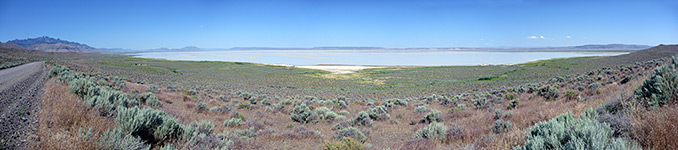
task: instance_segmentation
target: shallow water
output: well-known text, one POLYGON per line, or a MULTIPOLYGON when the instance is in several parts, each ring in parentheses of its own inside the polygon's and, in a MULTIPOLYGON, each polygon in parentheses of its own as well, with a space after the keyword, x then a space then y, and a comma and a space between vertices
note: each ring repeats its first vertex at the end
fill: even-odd
POLYGON ((307 65, 330 64, 353 65, 404 66, 430 66, 453 65, 485 65, 508 64, 515 64, 538 60, 557 58, 592 56, 604 56, 626 54, 623 52, 490 52, 468 51, 414 51, 392 50, 226 50, 222 51, 205 51, 183 52, 149 52, 132 54, 136 57, 164 59, 172 60, 213 61, 248 62, 267 64, 307 65))

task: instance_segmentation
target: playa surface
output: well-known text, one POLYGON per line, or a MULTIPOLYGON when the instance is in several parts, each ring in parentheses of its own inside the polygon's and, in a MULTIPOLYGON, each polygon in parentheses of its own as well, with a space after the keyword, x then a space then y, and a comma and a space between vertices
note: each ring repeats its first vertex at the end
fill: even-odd
POLYGON ((344 74, 353 73, 360 70, 365 69, 380 68, 384 68, 384 66, 369 66, 351 65, 307 65, 303 66, 294 66, 298 68, 313 69, 328 71, 337 74, 344 74))

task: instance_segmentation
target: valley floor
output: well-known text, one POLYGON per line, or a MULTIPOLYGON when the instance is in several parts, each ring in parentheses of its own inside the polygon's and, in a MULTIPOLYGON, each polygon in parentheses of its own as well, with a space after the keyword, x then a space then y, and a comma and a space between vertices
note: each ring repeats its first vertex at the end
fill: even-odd
MULTIPOLYGON (((299 68, 231 62, 201 62, 143 59, 117 55, 85 54, 30 54, 21 57, 48 61, 51 78, 45 85, 39 112, 36 149, 306 149, 442 149, 544 149, 538 145, 541 131, 578 135, 597 135, 595 139, 580 136, 578 140, 604 139, 595 144, 614 149, 676 149, 678 130, 671 122, 678 121, 670 117, 676 114, 677 98, 668 96, 657 99, 644 98, 638 90, 655 88, 647 82, 654 82, 661 69, 668 80, 661 80, 663 84, 678 85, 678 75, 669 76, 676 72, 676 61, 664 56, 678 55, 677 46, 663 46, 619 56, 554 59, 514 65, 478 66, 374 68, 343 74, 299 68), (569 122, 577 122, 580 127, 570 127, 569 122), (552 126, 562 126, 572 130, 556 129, 552 126)), ((570 141, 554 139, 565 142, 550 148, 567 145, 570 141)))

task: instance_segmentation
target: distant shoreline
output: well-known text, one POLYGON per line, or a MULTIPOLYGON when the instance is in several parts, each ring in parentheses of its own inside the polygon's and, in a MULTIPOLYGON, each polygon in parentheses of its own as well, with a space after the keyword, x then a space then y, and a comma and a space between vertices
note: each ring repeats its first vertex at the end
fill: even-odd
POLYGON ((628 52, 639 51, 634 49, 588 49, 584 50, 574 49, 552 49, 554 50, 546 49, 462 49, 458 50, 450 49, 367 49, 363 50, 353 49, 222 49, 216 50, 166 50, 165 51, 157 50, 144 51, 130 52, 124 53, 127 54, 148 53, 169 52, 202 52, 225 51, 359 51, 363 52, 376 51, 403 52, 522 52, 526 53, 535 52, 560 52, 593 53, 611 53, 628 52))
POLYGON ((208 61, 231 62, 240 62, 273 66, 278 66, 328 71, 337 74, 346 74, 365 69, 406 67, 426 67, 449 66, 478 66, 501 65, 513 65, 543 60, 578 57, 591 57, 582 54, 590 53, 591 56, 610 56, 626 54, 630 52, 602 51, 591 52, 585 51, 570 51, 566 52, 548 51, 520 51, 512 52, 502 51, 498 52, 490 51, 483 51, 437 50, 420 51, 408 50, 406 51, 380 50, 298 50, 230 50, 226 51, 219 51, 157 52, 133 53, 124 54, 132 57, 154 59, 188 61, 208 61), (514 58, 525 56, 519 53, 574 53, 572 54, 547 54, 550 55, 555 55, 560 57, 535 57, 536 54, 519 61, 514 58), (445 61, 450 59, 460 61, 471 61, 466 64, 453 63, 432 63, 424 62, 433 59, 436 61, 445 61), (384 59, 384 61, 393 63, 386 63, 378 61, 361 61, 373 59, 384 59), (480 60, 473 59, 478 56, 487 56, 483 53, 488 53, 489 59, 479 57, 480 60), (337 59, 356 59, 353 61, 334 61, 337 59), (509 59, 504 62, 495 60, 505 58, 509 59), (491 53, 515 53, 513 54, 489 54, 491 53), (463 55, 451 54, 447 53, 459 53, 463 55), (305 60, 301 62, 294 60, 305 60))

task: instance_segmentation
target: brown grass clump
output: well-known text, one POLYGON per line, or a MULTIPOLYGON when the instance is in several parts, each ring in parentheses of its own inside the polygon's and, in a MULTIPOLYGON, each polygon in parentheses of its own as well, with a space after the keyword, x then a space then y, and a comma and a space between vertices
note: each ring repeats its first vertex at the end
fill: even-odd
POLYGON ((632 121, 633 127, 631 131, 632 137, 637 139, 640 145, 645 149, 678 149, 678 124, 677 126, 678 118, 675 117, 678 116, 678 109, 674 104, 674 106, 656 109, 657 110, 648 111, 637 113, 632 116, 632 121))
POLYGON ((437 145, 437 142, 431 139, 423 138, 417 138, 415 139, 411 139, 406 142, 405 143, 400 149, 407 150, 424 150, 435 149, 437 145))
POLYGON ((45 84, 43 99, 41 103, 41 108, 39 112, 39 126, 36 132, 40 141, 34 145, 34 149, 96 149, 96 138, 105 130, 114 127, 114 123, 111 119, 97 115, 95 111, 89 110, 82 106, 82 100, 75 95, 71 93, 66 85, 59 83, 52 79, 45 84), (78 130, 82 129, 86 131, 91 127, 93 137, 88 140, 83 140, 79 135, 78 130))

